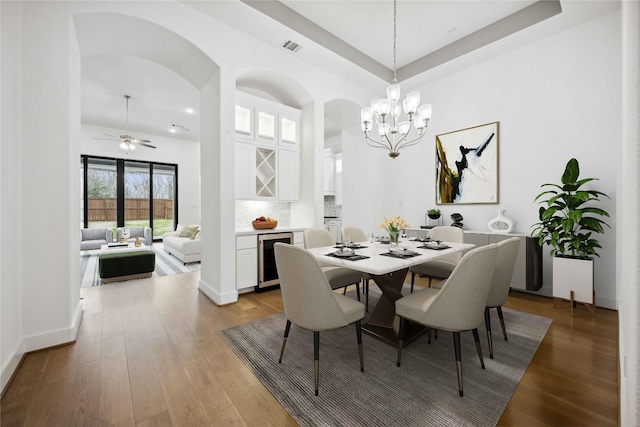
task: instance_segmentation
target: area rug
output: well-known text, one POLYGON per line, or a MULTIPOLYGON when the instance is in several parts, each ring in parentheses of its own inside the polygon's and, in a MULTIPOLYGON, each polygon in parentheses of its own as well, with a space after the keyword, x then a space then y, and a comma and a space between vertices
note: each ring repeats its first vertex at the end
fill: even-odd
MULTIPOLYGON (((157 277, 196 271, 200 271, 201 266, 200 262, 188 263, 185 265, 177 258, 167 252, 161 247, 152 247, 156 255, 155 271, 152 273, 152 277, 157 277)), ((99 251, 85 251, 81 253, 80 264, 80 275, 81 287, 101 286, 102 282, 98 273, 98 261, 99 251)))
MULTIPOLYGON (((552 321, 548 318, 503 308, 509 341, 503 339, 497 314, 493 310, 494 359, 489 359, 484 326, 479 330, 485 357, 485 371, 481 368, 471 332, 461 334, 464 390, 464 398, 458 395, 452 333, 441 331, 429 345, 425 334, 403 350, 401 367, 396 366, 397 349, 363 333, 365 373, 360 372, 354 326, 320 334, 320 375, 319 396, 314 396, 313 375, 313 333, 292 325, 282 364, 277 363, 286 319, 283 313, 277 314, 218 332, 223 339, 301 426, 495 426, 514 392, 552 321)), ((375 304, 374 290, 372 286, 370 301, 375 304)))

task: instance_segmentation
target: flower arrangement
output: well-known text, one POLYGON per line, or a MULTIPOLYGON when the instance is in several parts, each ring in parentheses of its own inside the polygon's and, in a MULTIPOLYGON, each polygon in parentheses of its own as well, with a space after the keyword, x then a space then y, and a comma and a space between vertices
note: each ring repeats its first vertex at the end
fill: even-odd
POLYGON ((410 227, 410 226, 403 217, 397 215, 395 216, 387 217, 383 218, 383 220, 378 227, 386 229, 389 233, 398 233, 402 231, 402 229, 410 227))

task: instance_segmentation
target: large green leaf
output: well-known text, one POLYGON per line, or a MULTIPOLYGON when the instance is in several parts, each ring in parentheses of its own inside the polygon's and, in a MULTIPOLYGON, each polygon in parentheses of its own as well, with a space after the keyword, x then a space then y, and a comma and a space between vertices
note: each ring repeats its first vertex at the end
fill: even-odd
POLYGON ((575 158, 571 158, 567 164, 563 175, 561 181, 564 184, 574 183, 578 180, 579 172, 579 166, 578 162, 575 158))

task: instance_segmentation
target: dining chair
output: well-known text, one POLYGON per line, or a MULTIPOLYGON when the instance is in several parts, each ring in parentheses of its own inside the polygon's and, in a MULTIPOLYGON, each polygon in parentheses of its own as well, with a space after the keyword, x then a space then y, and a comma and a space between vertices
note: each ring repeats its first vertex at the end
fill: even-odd
POLYGON ((287 319, 278 363, 282 363, 285 348, 292 323, 301 328, 313 331, 314 341, 314 377, 315 395, 318 396, 319 382, 319 332, 338 329, 355 323, 361 373, 364 372, 361 324, 365 314, 363 303, 333 292, 321 268, 313 255, 306 250, 289 244, 279 242, 274 244, 276 263, 280 280, 281 291, 285 314, 287 319))
POLYGON ((494 243, 472 250, 463 256, 443 285, 441 289, 427 288, 401 298, 395 302, 396 314, 400 317, 397 359, 397 366, 400 367, 405 325, 407 320, 420 324, 432 329, 449 331, 453 332, 454 348, 458 381, 459 396, 463 396, 462 368, 461 359, 460 332, 471 330, 473 335, 482 369, 485 368, 477 327, 483 323, 483 315, 497 257, 497 247, 494 243))
MULTIPOLYGON (((349 268, 332 265, 320 262, 321 268, 333 290, 344 288, 346 293, 346 288, 351 285, 356 285, 357 300, 360 301, 360 290, 361 272, 349 268)), ((307 229, 303 231, 305 249, 320 247, 328 247, 336 244, 331 234, 328 230, 317 228, 312 229, 307 229)))
MULTIPOLYGON (((344 243, 354 242, 355 243, 368 241, 368 238, 366 234, 361 228, 353 226, 346 226, 341 229, 342 238, 344 243)), ((365 311, 368 312, 369 304, 369 280, 371 280, 371 276, 367 273, 361 273, 362 282, 363 286, 363 292, 365 296, 365 311)))
POLYGON ((508 297, 515 264, 519 249, 520 241, 519 237, 513 237, 499 242, 497 245, 498 250, 497 255, 497 259, 490 289, 485 308, 485 323, 487 334, 490 358, 493 359, 493 347, 490 317, 490 308, 496 308, 499 318, 505 342, 508 340, 501 306, 506 302, 508 297))
MULTIPOLYGON (((418 274, 429 278, 428 286, 431 287, 432 279, 446 279, 451 273, 462 256, 460 252, 445 255, 436 259, 410 267, 411 277, 411 282, 410 293, 413 293, 414 289, 415 275, 418 274)), ((447 242, 464 243, 464 233, 462 229, 458 227, 448 226, 436 226, 430 230, 430 235, 432 240, 439 240, 447 242)))

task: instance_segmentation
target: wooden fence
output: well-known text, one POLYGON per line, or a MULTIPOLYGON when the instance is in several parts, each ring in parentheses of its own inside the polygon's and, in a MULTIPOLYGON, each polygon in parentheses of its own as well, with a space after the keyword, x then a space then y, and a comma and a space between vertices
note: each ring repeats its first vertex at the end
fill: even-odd
MULTIPOLYGON (((117 221, 117 199, 113 198, 88 198, 88 217, 89 221, 117 221)), ((125 201, 125 219, 130 220, 143 220, 149 218, 149 199, 135 198, 127 198, 125 201)), ((153 199, 154 219, 173 219, 173 199, 153 199)))

